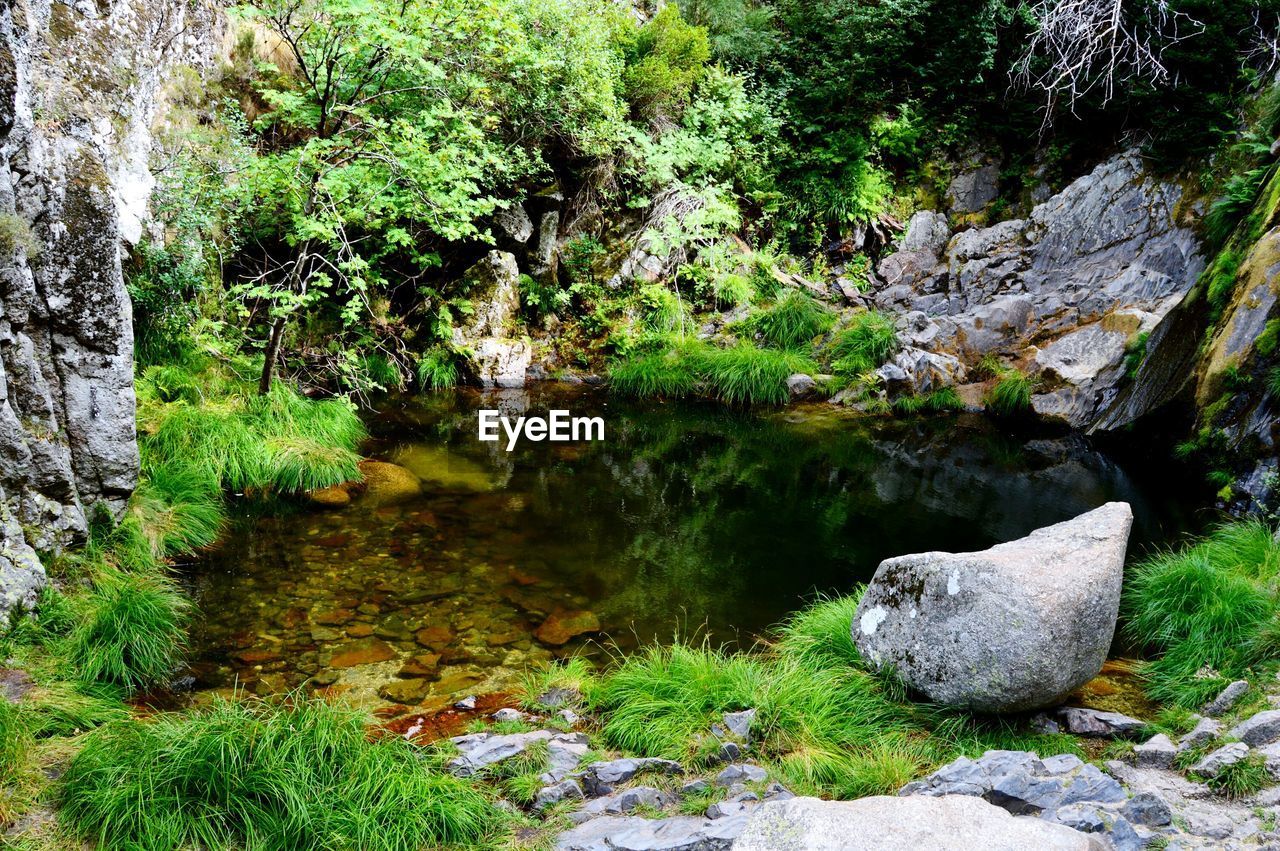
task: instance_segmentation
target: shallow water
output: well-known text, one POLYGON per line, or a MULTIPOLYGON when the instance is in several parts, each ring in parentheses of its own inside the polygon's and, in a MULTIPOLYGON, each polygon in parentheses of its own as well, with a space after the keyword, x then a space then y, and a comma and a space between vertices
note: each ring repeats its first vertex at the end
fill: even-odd
POLYGON ((1196 518, 1174 498, 1189 491, 1171 472, 1121 464, 1077 438, 1009 437, 978 416, 944 417, 905 422, 862 419, 824 407, 745 413, 702 404, 624 404, 598 390, 549 386, 536 390, 483 395, 464 391, 385 411, 372 422, 371 457, 399 462, 423 479, 423 496, 385 505, 373 491, 346 507, 244 522, 189 577, 201 610, 194 672, 202 690, 240 686, 265 694, 309 684, 372 706, 439 706, 455 695, 509 687, 528 664, 575 652, 600 652, 696 631, 743 645, 817 593, 841 593, 870 578, 881 559, 911 551, 982 549, 1113 500, 1128 500, 1136 512, 1131 554, 1196 526, 1196 518), (540 413, 555 407, 606 418, 606 441, 580 444, 521 443, 514 452, 476 439, 478 407, 540 413))

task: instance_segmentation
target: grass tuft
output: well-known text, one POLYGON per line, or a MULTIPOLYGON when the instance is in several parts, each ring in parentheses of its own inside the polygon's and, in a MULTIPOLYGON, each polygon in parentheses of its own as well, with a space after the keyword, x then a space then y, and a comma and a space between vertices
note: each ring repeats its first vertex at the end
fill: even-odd
POLYGON ((988 409, 1000 416, 1015 416, 1031 409, 1031 398, 1036 386, 1035 379, 1013 368, 1009 368, 1002 371, 997 382, 988 393, 985 401, 988 409))
POLYGON ((368 851, 408 851, 450 843, 473 843, 490 834, 499 822, 498 813, 473 786, 432 769, 412 745, 397 737, 369 741, 360 713, 318 702, 221 702, 184 716, 162 716, 148 723, 131 720, 113 723, 90 734, 67 770, 61 798, 61 818, 84 838, 112 848, 246 847, 266 850, 358 848, 368 851))
POLYGON ((1159 656, 1143 668, 1151 698, 1187 708, 1198 708, 1231 681, 1248 675, 1250 667, 1280 651, 1280 601, 1275 584, 1280 576, 1280 549, 1268 524, 1256 519, 1222 525, 1199 543, 1153 556, 1130 569, 1124 596, 1127 630, 1133 640, 1148 644, 1159 656))
POLYGON ((829 330, 835 322, 834 313, 807 293, 797 289, 790 289, 772 306, 753 315, 744 324, 746 331, 757 334, 770 346, 785 350, 797 348, 829 330))
POLYGON ((835 373, 845 375, 859 375, 877 368, 890 359, 901 347, 892 319, 877 311, 866 311, 855 316, 847 327, 837 332, 823 353, 835 373))
POLYGON ((69 641, 69 655, 84 684, 103 683, 122 687, 132 692, 162 683, 175 669, 181 660, 185 650, 185 628, 188 621, 189 601, 171 581, 161 576, 105 570, 98 578, 89 599, 90 615, 72 631, 69 641))

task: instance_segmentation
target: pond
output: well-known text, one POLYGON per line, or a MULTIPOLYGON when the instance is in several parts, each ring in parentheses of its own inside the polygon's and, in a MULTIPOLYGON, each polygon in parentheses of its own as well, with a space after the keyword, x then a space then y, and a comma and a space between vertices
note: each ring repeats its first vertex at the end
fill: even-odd
POLYGON ((372 419, 368 456, 401 464, 422 480, 422 495, 390 502, 374 489, 343 507, 241 521, 188 578, 199 606, 194 671, 199 688, 279 693, 306 684, 372 707, 438 707, 463 694, 511 687, 529 665, 573 653, 608 654, 679 634, 744 646, 816 594, 846 593, 871 577, 881 559, 914 551, 983 549, 1114 500, 1129 501, 1136 515, 1130 554, 1173 539, 1203 521, 1178 495, 1194 493, 1166 463, 1122 464, 1075 436, 1010 435, 977 415, 891 420, 862 418, 823 406, 745 412, 699 403, 626 403, 593 388, 547 385, 531 390, 490 393, 463 391, 387 407, 372 419), (554 407, 604 419, 607 433, 601 442, 557 443, 521 441, 515 449, 476 439, 480 408, 543 414, 554 407))

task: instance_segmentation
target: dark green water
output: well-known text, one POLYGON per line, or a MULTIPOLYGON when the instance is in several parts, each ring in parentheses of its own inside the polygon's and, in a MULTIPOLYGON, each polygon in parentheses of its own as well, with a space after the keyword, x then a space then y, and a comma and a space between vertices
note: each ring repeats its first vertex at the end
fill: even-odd
POLYGON ((982 549, 1113 500, 1128 500, 1136 513, 1130 553, 1173 539, 1203 521, 1176 500, 1190 491, 1161 460, 1157 470, 1121 464, 1077 438, 1010 437, 979 417, 933 418, 907 422, 862 419, 824 407, 748 413, 699 404, 625 404, 597 390, 554 387, 496 395, 463 392, 388 410, 372 423, 371 457, 399 462, 423 478, 424 495, 396 504, 380 504, 373 493, 345 507, 245 523, 191 577, 201 610, 195 671, 203 689, 242 685, 263 693, 319 683, 374 706, 388 683, 399 702, 437 704, 454 694, 508 686, 527 664, 591 648, 605 636, 622 647, 695 629, 743 644, 818 593, 845 592, 869 578, 882 559, 912 551, 982 549), (580 444, 521 443, 514 452, 476 439, 479 407, 543 414, 554 406, 606 418, 606 441, 580 444), (602 627, 560 645, 554 629, 533 634, 551 616, 602 627))

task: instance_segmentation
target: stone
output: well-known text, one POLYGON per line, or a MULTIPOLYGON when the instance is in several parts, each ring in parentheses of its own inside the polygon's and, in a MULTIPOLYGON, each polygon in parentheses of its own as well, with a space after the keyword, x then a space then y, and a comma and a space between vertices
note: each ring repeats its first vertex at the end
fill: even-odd
POLYGON ((638 817, 603 817, 590 820, 558 836, 554 848, 558 851, 729 851, 745 826, 748 818, 744 815, 714 820, 689 816, 678 816, 662 819, 649 819, 638 817))
POLYGON ((534 227, 532 220, 522 204, 514 201, 497 211, 493 215, 494 223, 502 236, 519 244, 527 243, 533 235, 534 227))
POLYGON ((990 163, 959 173, 951 182, 946 191, 946 199, 952 211, 958 213, 974 213, 980 211, 988 204, 995 200, 999 192, 999 165, 990 163))
POLYGON ((680 788, 680 794, 684 796, 700 794, 705 792, 712 788, 710 783, 704 779, 696 779, 685 783, 680 788))
POLYGON ((376 638, 354 640, 340 646, 333 651, 328 666, 334 668, 347 668, 387 661, 396 657, 396 651, 386 642, 376 638))
POLYGON ((764 803, 753 809, 733 851, 954 851, 961 848, 988 851, 1051 851, 1106 851, 1102 841, 1065 826, 1034 818, 1017 818, 999 808, 973 797, 908 798, 877 796, 851 801, 824 801, 803 797, 764 803))
POLYGON ((1206 716, 1215 717, 1221 716, 1237 703, 1240 698, 1249 690, 1249 683, 1243 679, 1231 683, 1211 701, 1202 708, 1201 712, 1206 716))
POLYGON ((575 704, 581 699, 581 695, 574 689, 562 687, 554 687, 536 697, 537 705, 550 709, 575 704))
POLYGON ((1128 797, 1120 783, 1073 755, 1063 754, 1041 759, 1034 753, 1022 751, 989 751, 977 760, 959 758, 922 779, 908 784, 899 791, 900 796, 923 795, 927 796, 964 795, 978 796, 1017 815, 1033 815, 1056 810, 1065 805, 1082 803, 1118 804, 1128 797))
POLYGON ((416 704, 422 702, 430 692, 430 684, 422 679, 400 679, 388 683, 381 686, 378 692, 379 696, 386 700, 396 703, 405 704, 416 704))
POLYGON ((642 772, 653 771, 676 775, 683 773, 683 767, 677 762, 659 758, 624 758, 614 760, 591 763, 582 774, 583 787, 593 797, 610 794, 616 785, 627 782, 642 772))
POLYGON ((351 498, 348 488, 344 485, 340 484, 308 491, 306 495, 309 502, 314 505, 325 508, 332 508, 343 507, 350 504, 351 498))
POLYGON ((750 729, 757 713, 754 708, 738 712, 727 712, 722 715, 725 728, 731 733, 741 739, 750 740, 750 729))
POLYGON ((448 770, 459 777, 469 777, 484 768, 502 761, 522 752, 534 742, 549 742, 553 736, 552 732, 540 730, 526 733, 499 735, 487 733, 478 733, 455 737, 450 740, 459 751, 459 755, 448 762, 448 770))
POLYGON ((600 631, 601 625, 597 616, 592 612, 584 610, 558 610, 551 613, 541 625, 535 630, 534 635, 539 641, 552 646, 561 646, 576 636, 600 631))
POLYGON ((723 769, 716 777, 714 782, 716 786, 729 787, 736 783, 757 782, 764 782, 767 778, 767 772, 761 767, 750 764, 744 763, 740 764, 732 764, 723 769))
POLYGON ((578 737, 553 737, 548 744, 548 769, 541 777, 544 783, 551 784, 558 782, 576 770, 589 751, 589 745, 578 737))
POLYGON ((1233 742, 1217 749, 1206 755, 1188 770, 1192 773, 1207 778, 1215 777, 1225 768, 1244 760, 1248 755, 1250 746, 1242 742, 1233 742))
POLYGON ((517 709, 509 708, 502 708, 494 712, 490 717, 497 722, 516 722, 520 721, 524 718, 524 714, 517 709))
POLYGON ((621 815, 630 813, 642 806, 658 810, 673 802, 672 796, 653 787, 637 786, 613 793, 588 802, 581 810, 570 817, 575 824, 602 815, 621 815))
POLYGON ((1181 753, 1211 741, 1219 737, 1222 730, 1222 723, 1214 719, 1201 717, 1197 722, 1194 728, 1179 741, 1177 752, 1181 753))
POLYGON ((1166 734, 1157 734, 1144 743, 1134 747, 1137 765, 1141 767, 1146 767, 1166 769, 1171 768, 1177 752, 1176 747, 1166 734))
POLYGON ((416 631, 414 635, 415 640, 419 645, 436 650, 444 649, 452 643, 455 637, 453 630, 444 625, 438 624, 424 627, 416 631))
POLYGON ((1172 811, 1168 803, 1158 796, 1149 792, 1144 792, 1133 796, 1121 807, 1121 814, 1132 824, 1156 828, 1170 825, 1173 817, 1172 811))
MULTIPOLYGON (((1040 415, 1089 432, 1118 430, 1176 397, 1195 373, 1197 357, 1193 311, 1178 310, 1206 264, 1195 231, 1177 211, 1183 196, 1182 186, 1147 172, 1137 149, 1114 156, 1037 205, 1028 217, 958 232, 940 248, 943 222, 922 218, 897 251, 879 260, 870 297, 881 309, 901 314, 920 310, 938 329, 908 345, 957 357, 971 370, 987 353, 999 353, 1014 361, 1033 364, 1045 379, 1031 402, 1040 415), (1142 338, 1148 354, 1135 375, 1129 375, 1128 350, 1142 338)), ((1256 290, 1260 298, 1234 297, 1255 307, 1248 318, 1220 333, 1238 341, 1220 349, 1247 347, 1269 315, 1264 271, 1275 263, 1255 262, 1245 290, 1256 290)), ((992 190, 990 165, 985 173, 973 167, 957 178, 952 198, 968 211, 992 190)), ((1240 355, 1218 357, 1224 370, 1240 355)), ((1197 391, 1216 398, 1216 388, 1197 391)))
POLYGON ((758 804, 758 800, 727 800, 711 804, 705 812, 706 818, 717 819, 744 814, 758 804))
POLYGON ((1068 731, 1072 734, 1095 737, 1111 737, 1124 736, 1142 731, 1145 727, 1145 722, 1120 713, 1073 707, 1062 709, 1060 714, 1068 731))
POLYGON ((483 387, 520 387, 524 385, 532 357, 532 348, 527 341, 514 337, 520 307, 519 290, 519 271, 514 254, 495 250, 489 252, 463 275, 459 288, 471 299, 474 309, 472 314, 454 327, 452 337, 454 347, 468 354, 469 378, 483 387))
POLYGON ((730 741, 722 742, 715 757, 721 762, 733 763, 742 758, 744 751, 743 747, 736 742, 730 741))
POLYGON ((796 373, 787 377, 786 382, 789 398, 793 401, 799 401, 813 396, 817 389, 817 383, 813 377, 804 373, 796 373))
POLYGON ((1257 713, 1230 730, 1229 735, 1250 746, 1257 746, 1271 743, 1280 739, 1280 709, 1272 709, 1257 713))
POLYGON ((983 712, 1026 711, 1053 705, 1100 673, 1116 626, 1127 539, 1133 516, 1127 503, 1110 503, 1068 521, 1040 529, 1023 538, 976 553, 923 553, 882 561, 858 606, 851 632, 862 657, 878 667, 889 666, 912 688, 936 702, 983 712))
POLYGON ((453 704, 454 708, 466 711, 473 711, 476 707, 476 697, 473 695, 469 695, 457 701, 453 704))
POLYGON ((417 476, 405 468, 395 464, 371 460, 359 461, 359 468, 367 488, 362 498, 362 502, 379 506, 397 504, 418 497, 422 492, 421 484, 417 476))
POLYGON ((571 800, 581 800, 585 797, 582 789, 577 782, 571 779, 567 779, 553 785, 545 787, 538 792, 534 801, 534 809, 541 810, 552 805, 571 800))
POLYGON ((905 229, 900 248, 905 251, 924 252, 937 256, 945 250, 951 235, 947 217, 944 213, 932 211, 918 211, 911 216, 905 229))

